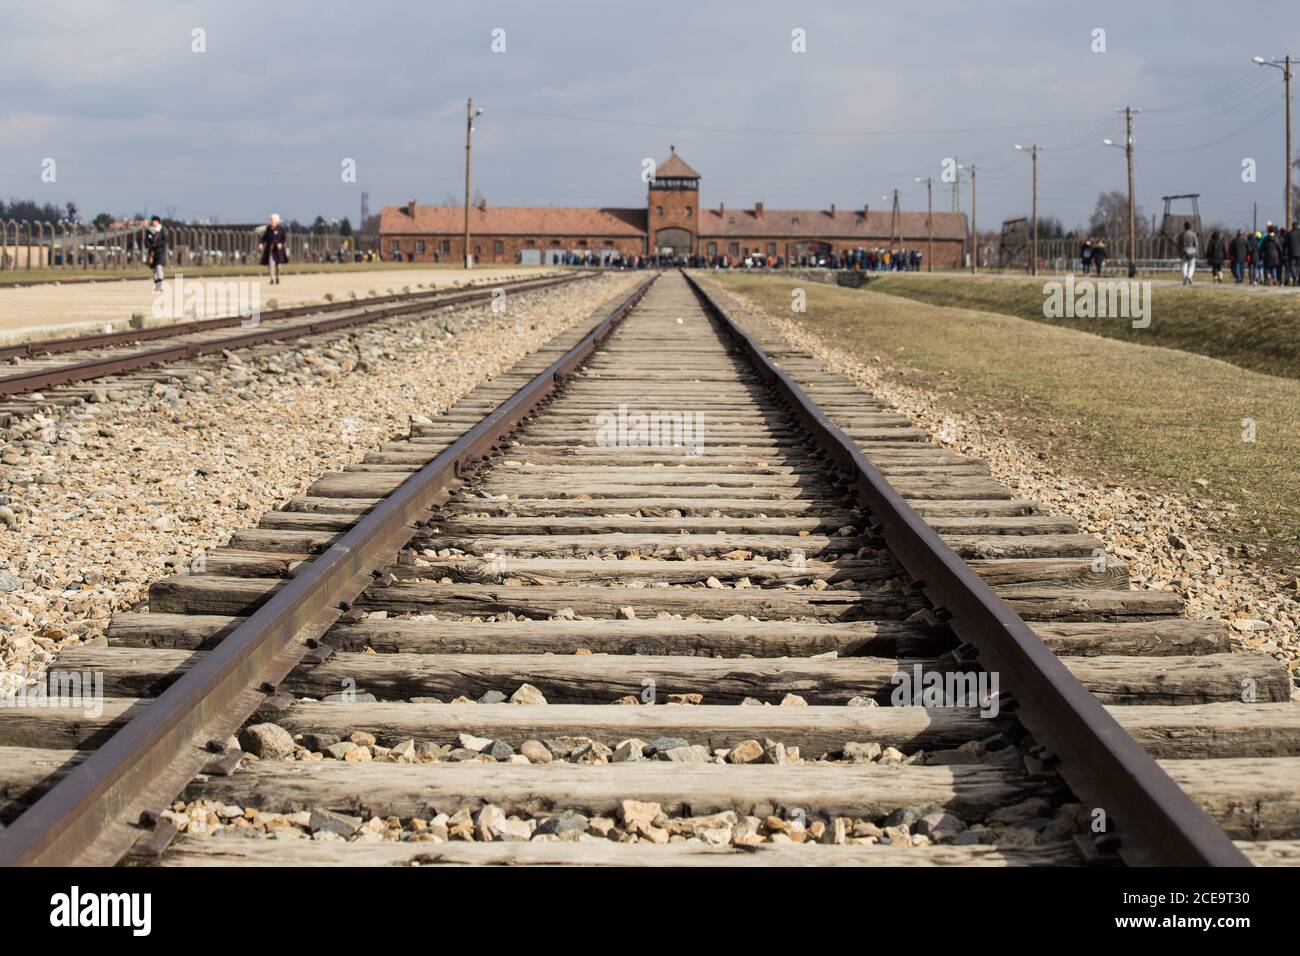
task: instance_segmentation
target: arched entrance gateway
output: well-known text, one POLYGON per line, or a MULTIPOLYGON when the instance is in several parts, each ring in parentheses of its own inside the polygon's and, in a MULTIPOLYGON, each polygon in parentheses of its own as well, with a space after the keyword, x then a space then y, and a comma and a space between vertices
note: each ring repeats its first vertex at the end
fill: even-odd
POLYGON ((680 228, 667 228, 658 230, 655 234, 654 243, 655 251, 661 255, 678 255, 687 256, 693 252, 692 235, 688 230, 680 228))

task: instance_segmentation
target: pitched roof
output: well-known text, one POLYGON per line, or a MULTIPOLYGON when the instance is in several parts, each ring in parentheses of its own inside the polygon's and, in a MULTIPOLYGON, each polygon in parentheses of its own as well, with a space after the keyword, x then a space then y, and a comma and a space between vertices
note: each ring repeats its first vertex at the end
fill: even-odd
MULTIPOLYGON (((647 212, 645 208, 523 207, 470 207, 470 228, 475 234, 498 235, 575 235, 641 237, 645 234, 647 212)), ((464 229, 463 206, 421 206, 415 205, 413 216, 406 206, 390 206, 382 208, 379 231, 384 234, 460 234, 464 229)))
POLYGON ((657 166, 655 173, 655 178, 701 178, 700 174, 683 161, 674 151, 668 158, 657 166))
MULTIPOLYGON (((891 234, 891 215, 889 211, 872 211, 865 217, 861 209, 829 211, 825 210, 779 210, 765 209, 761 218, 751 209, 730 209, 706 208, 700 210, 700 238, 757 237, 835 238, 888 239, 891 234)), ((967 222, 965 213, 935 212, 933 233, 936 239, 960 239, 966 236, 967 222)), ((927 238, 926 212, 899 212, 899 220, 904 239, 913 241, 927 238)))

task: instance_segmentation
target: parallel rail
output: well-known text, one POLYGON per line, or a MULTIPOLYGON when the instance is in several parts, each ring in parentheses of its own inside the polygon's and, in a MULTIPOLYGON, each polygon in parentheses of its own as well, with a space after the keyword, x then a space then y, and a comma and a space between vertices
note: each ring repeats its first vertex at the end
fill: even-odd
POLYGON ((879 524, 892 552, 961 639, 979 649, 982 666, 1002 673, 1014 691, 1018 714, 1040 743, 1049 747, 1062 760, 1058 769, 1080 797, 1108 810, 1113 823, 1104 845, 1132 865, 1246 866, 1250 863, 1212 819, 1173 782, 1018 615, 943 540, 856 446, 699 284, 688 273, 687 280, 710 311, 796 413, 821 448, 852 475, 860 501, 879 524))
POLYGON ((112 825, 170 800, 193 774, 182 759, 208 741, 230 734, 254 711, 264 695, 256 689, 274 687, 311 649, 310 645, 368 585, 414 533, 416 520, 438 502, 450 484, 477 462, 586 359, 641 298, 654 280, 651 276, 578 343, 399 487, 270 601, 224 639, 217 648, 42 797, 0 834, 0 865, 69 865, 89 861, 111 861, 128 849, 130 833, 112 825))
MULTIPOLYGON (((261 320, 272 324, 239 334, 100 359, 0 376, 0 396, 20 395, 45 388, 90 380, 212 353, 329 332, 432 309, 483 301, 492 297, 491 288, 466 292, 405 294, 338 303, 294 307, 262 314, 261 320), (283 325, 281 321, 304 315, 325 315, 343 310, 354 314, 283 325), (396 303, 381 309, 367 309, 372 304, 396 303)), ((144 330, 134 330, 29 343, 0 349, 0 359, 61 354, 177 337, 216 329, 241 327, 245 320, 237 316, 181 323, 144 330)), ((537 291, 588 277, 580 274, 505 284, 501 287, 516 292, 537 291)))

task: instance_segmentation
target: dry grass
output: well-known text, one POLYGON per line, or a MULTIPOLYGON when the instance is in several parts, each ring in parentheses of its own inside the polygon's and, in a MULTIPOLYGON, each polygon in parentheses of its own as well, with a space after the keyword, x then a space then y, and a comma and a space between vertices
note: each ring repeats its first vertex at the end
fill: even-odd
MULTIPOLYGON (((58 282, 62 283, 121 280, 125 279, 138 281, 147 280, 151 275, 151 270, 137 266, 123 269, 81 269, 45 268, 30 270, 0 271, 0 286, 58 282)), ((386 261, 365 263, 290 263, 280 268, 283 274, 311 274, 316 273, 390 270, 460 269, 460 263, 402 263, 386 261)), ((178 267, 169 261, 165 272, 169 279, 176 270, 194 278, 230 276, 262 275, 266 273, 266 267, 259 265, 231 266, 209 266, 187 265, 178 267)))
MULTIPOLYGON (((997 411, 1028 445, 1079 474, 1136 487, 1195 493, 1238 504, 1244 529, 1251 537, 1300 538, 1300 382, 1262 374, 1187 352, 1122 341, 1044 323, 1005 315, 922 304, 881 292, 870 293, 775 277, 723 275, 718 280, 770 312, 790 315, 792 289, 797 285, 807 290, 807 312, 799 319, 827 343, 867 363, 880 359, 913 385, 931 388, 952 411, 997 411), (1243 418, 1255 421, 1255 442, 1243 441, 1243 418), (1198 478, 1208 482, 1208 492, 1194 484, 1198 478)), ((932 295, 948 289, 960 296, 955 280, 934 280, 932 295)), ((1289 334, 1294 353, 1300 334, 1294 327, 1289 334)))
POLYGON ((1163 346, 1220 359, 1253 371, 1300 378, 1300 296, 1291 294, 1246 294, 1230 288, 1201 285, 1191 289, 1154 285, 1151 290, 1151 326, 1135 330, 1128 321, 1117 319, 1044 318, 1044 283, 1053 277, 1026 279, 903 275, 875 279, 864 288, 927 303, 972 309, 1008 315, 1144 345, 1163 346))

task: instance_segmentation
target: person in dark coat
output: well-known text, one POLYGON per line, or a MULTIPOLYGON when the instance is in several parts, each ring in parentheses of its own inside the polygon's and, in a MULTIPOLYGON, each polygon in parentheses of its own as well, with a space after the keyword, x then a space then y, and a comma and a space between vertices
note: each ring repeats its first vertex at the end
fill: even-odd
POLYGON ((1276 225, 1270 224, 1267 231, 1261 240, 1260 252, 1264 273, 1264 283, 1282 285, 1282 247, 1277 238, 1276 225))
POLYGON ((1082 267, 1082 272, 1085 276, 1089 274, 1091 268, 1092 242, 1090 238, 1086 238, 1082 243, 1080 251, 1080 256, 1082 267))
POLYGON ((1221 235, 1217 230, 1212 232, 1207 246, 1205 255, 1212 272, 1212 283, 1222 283, 1222 269, 1227 253, 1226 245, 1223 240, 1221 235))
POLYGON ((279 284, 279 266, 288 262, 286 244, 287 234, 278 214, 272 213, 259 243, 260 261, 262 265, 268 266, 270 284, 279 284))
POLYGON ((1300 285, 1300 221, 1296 221, 1285 235, 1284 240, 1284 250, 1286 257, 1288 274, 1291 285, 1300 285))
POLYGON ((161 293, 166 258, 167 238, 159 217, 153 216, 150 221, 146 231, 144 243, 147 265, 152 269, 154 282, 154 293, 161 293))
POLYGON ((1095 270, 1095 274, 1100 278, 1107 258, 1107 251, 1104 239, 1096 238, 1093 243, 1091 257, 1095 270))
POLYGON ((1250 253, 1250 245, 1245 236, 1244 230, 1238 230, 1235 236, 1228 245, 1228 253, 1231 264, 1231 268, 1236 284, 1242 284, 1245 278, 1248 266, 1250 253))

